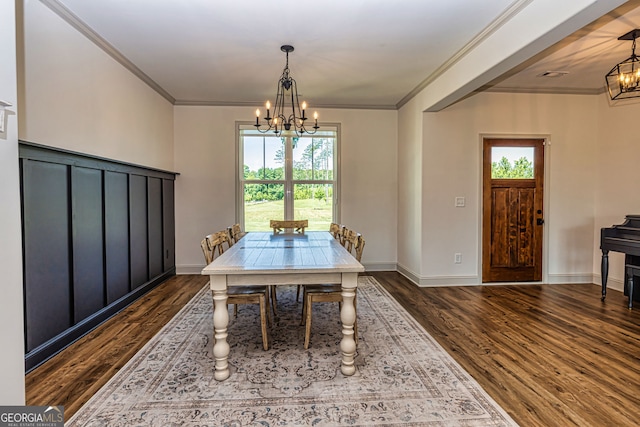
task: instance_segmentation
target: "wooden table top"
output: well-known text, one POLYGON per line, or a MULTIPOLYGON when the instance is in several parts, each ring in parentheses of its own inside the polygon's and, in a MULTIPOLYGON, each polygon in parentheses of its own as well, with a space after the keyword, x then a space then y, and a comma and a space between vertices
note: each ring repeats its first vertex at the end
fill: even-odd
POLYGON ((202 270, 202 275, 264 274, 293 273, 339 273, 360 272, 364 271, 364 267, 328 232, 315 232, 311 231, 304 234, 274 234, 270 232, 249 232, 235 244, 202 270))

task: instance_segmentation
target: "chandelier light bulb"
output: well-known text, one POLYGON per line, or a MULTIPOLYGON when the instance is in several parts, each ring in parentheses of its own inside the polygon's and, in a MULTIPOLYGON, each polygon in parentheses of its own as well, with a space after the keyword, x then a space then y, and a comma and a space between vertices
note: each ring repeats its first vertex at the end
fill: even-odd
POLYGON ((636 90, 640 82, 640 69, 636 71, 628 73, 621 73, 619 77, 620 83, 625 91, 636 90))

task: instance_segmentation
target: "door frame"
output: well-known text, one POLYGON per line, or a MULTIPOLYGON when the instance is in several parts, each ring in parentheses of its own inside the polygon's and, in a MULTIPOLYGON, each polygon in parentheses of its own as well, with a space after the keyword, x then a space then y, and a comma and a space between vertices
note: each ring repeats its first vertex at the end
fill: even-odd
MULTIPOLYGON (((478 205, 477 226, 478 232, 477 236, 478 250, 478 263, 477 268, 479 285, 491 285, 493 282, 482 283, 483 261, 483 223, 484 219, 483 206, 483 149, 484 139, 543 139, 544 143, 544 164, 543 177, 545 190, 543 194, 543 217, 546 223, 543 227, 542 248, 542 280, 539 282, 513 282, 513 284, 549 283, 548 276, 549 244, 549 223, 550 199, 549 178, 550 170, 549 166, 551 154, 551 134, 526 134, 504 133, 479 133, 478 152, 478 205)), ((497 284, 511 284, 511 282, 495 282, 497 284)))

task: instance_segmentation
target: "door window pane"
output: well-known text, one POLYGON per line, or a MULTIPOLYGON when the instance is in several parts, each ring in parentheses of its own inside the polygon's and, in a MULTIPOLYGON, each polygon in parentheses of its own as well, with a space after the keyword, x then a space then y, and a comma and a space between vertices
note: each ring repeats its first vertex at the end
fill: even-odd
POLYGON ((307 219, 309 222, 308 230, 316 231, 317 230, 327 231, 331 222, 333 222, 333 184, 294 184, 294 219, 298 219, 302 220, 307 219))
POLYGON ((244 184, 244 227, 246 231, 270 231, 269 224, 272 219, 281 221, 284 217, 284 184, 244 184))
POLYGON ((492 179, 534 179, 534 147, 492 147, 491 156, 492 167, 491 168, 491 175, 492 179))

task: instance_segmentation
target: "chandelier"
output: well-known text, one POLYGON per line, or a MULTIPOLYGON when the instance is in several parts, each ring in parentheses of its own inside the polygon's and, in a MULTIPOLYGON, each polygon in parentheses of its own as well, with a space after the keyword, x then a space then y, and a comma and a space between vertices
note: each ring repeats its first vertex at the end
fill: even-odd
POLYGON ((636 38, 640 37, 640 29, 635 29, 617 38, 620 40, 632 40, 632 55, 612 68, 610 72, 606 75, 606 83, 609 94, 612 100, 640 97, 640 58, 635 54, 636 38))
POLYGON ((264 133, 271 131, 277 136, 281 136, 284 131, 295 131, 296 136, 300 137, 303 133, 314 134, 319 128, 317 120, 318 116, 317 112, 313 112, 315 121, 312 132, 305 127, 307 102, 299 103, 296 81, 290 75, 290 71, 288 65, 288 56, 295 48, 290 45, 283 45, 280 50, 286 53, 286 64, 282 74, 278 82, 277 91, 273 113, 271 117, 271 105, 270 101, 266 101, 266 117, 263 118, 264 122, 260 124, 260 117, 261 113, 259 109, 256 110, 256 122, 254 125, 259 132, 264 133))

